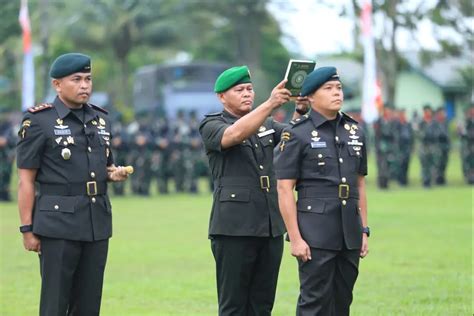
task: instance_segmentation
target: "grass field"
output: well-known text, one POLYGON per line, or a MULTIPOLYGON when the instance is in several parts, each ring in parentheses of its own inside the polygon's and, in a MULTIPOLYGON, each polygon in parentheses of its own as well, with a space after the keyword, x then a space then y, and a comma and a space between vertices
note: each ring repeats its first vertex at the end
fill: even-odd
MULTIPOLYGON (((421 188, 418 178, 419 164, 415 158, 410 175, 413 184, 406 189, 393 185, 389 191, 380 191, 375 186, 375 169, 371 167, 368 179, 369 221, 373 234, 369 239, 370 255, 361 261, 359 278, 355 290, 351 315, 472 315, 472 188, 464 185, 460 174, 459 157, 455 155, 451 160, 448 172, 449 186, 427 190, 421 188)), ((217 315, 216 296, 213 260, 207 235, 207 227, 211 198, 208 192, 195 196, 181 195, 113 198, 114 235, 111 240, 102 301, 102 316, 183 315, 217 315)), ((35 254, 24 251, 18 229, 17 203, 2 203, 0 209, 0 315, 14 316, 37 315, 40 284, 38 259, 35 254)), ((286 245, 281 269, 273 316, 293 316, 298 293, 297 266, 286 245)))

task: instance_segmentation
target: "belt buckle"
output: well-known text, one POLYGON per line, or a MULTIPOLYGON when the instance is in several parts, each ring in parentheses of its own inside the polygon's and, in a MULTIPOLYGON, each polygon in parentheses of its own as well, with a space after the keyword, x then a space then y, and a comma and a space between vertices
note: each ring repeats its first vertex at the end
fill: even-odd
POLYGON ((97 182, 95 181, 90 181, 86 183, 86 187, 87 195, 89 196, 93 196, 97 195, 97 182))
POLYGON ((349 191, 350 189, 348 184, 340 184, 338 188, 339 198, 343 199, 347 199, 349 196, 349 191))
POLYGON ((268 193, 269 191, 270 185, 269 176, 260 176, 260 183, 261 189, 265 189, 268 193))

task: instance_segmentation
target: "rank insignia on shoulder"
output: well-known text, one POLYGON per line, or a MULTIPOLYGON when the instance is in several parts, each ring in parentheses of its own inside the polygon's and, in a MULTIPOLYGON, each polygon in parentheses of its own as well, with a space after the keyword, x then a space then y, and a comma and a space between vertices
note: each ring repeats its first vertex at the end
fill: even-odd
POLYGON ((291 135, 289 132, 283 132, 281 136, 281 139, 287 141, 290 139, 291 135))
POLYGON ((47 103, 42 103, 44 104, 41 104, 28 108, 28 112, 32 113, 36 113, 53 107, 52 105, 47 103))

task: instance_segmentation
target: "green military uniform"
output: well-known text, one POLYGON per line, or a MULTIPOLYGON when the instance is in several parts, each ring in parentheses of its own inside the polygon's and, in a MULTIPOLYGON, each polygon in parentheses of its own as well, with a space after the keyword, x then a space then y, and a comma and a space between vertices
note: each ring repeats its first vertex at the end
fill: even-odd
POLYGON ((146 124, 138 124, 138 128, 135 133, 131 137, 131 145, 132 151, 130 154, 133 165, 137 168, 131 181, 132 188, 132 192, 137 195, 148 196, 150 193, 150 188, 152 177, 152 164, 151 164, 153 148, 154 146, 152 138, 151 130, 146 124))
POLYGON ((462 133, 461 134, 461 149, 462 169, 465 180, 468 184, 474 184, 474 109, 472 106, 467 112, 462 133))
MULTIPOLYGON (((21 169, 36 169, 37 194, 33 212, 33 233, 41 239, 40 269, 42 282, 41 291, 40 315, 45 316, 75 315, 88 316, 99 315, 104 272, 108 249, 108 240, 112 234, 112 210, 107 191, 107 166, 113 165, 113 157, 110 150, 111 128, 106 112, 97 106, 85 103, 80 110, 71 110, 57 97, 52 104, 43 104, 29 109, 22 121, 17 148, 17 166, 21 169)), ((58 57, 52 67, 50 76, 61 78, 71 73, 82 72, 90 72, 90 60, 87 56, 79 54, 68 54, 58 57)))
MULTIPOLYGON (((362 243, 363 226, 360 215, 358 186, 359 176, 367 176, 367 161, 365 136, 357 121, 340 111, 334 120, 329 120, 313 109, 309 115, 305 115, 284 132, 275 160, 276 179, 296 179, 296 189, 298 193, 297 207, 297 219, 299 230, 303 239, 311 249, 312 259, 305 262, 298 260, 299 268, 300 290, 296 314, 300 316, 327 315, 349 315, 349 308, 352 301, 352 291, 358 275, 359 256, 362 243)), ((321 67, 310 74, 305 80, 301 94, 305 96, 315 91, 327 81, 340 79, 334 67, 321 67)))
MULTIPOLYGON (((226 111, 219 113, 207 115, 201 123, 199 129, 209 161, 210 172, 214 181, 213 204, 210 218, 209 231, 212 251, 215 259, 219 308, 219 315, 249 315, 270 316, 273 307, 280 264, 282 256, 285 227, 279 211, 275 176, 273 166, 273 148, 280 140, 280 135, 285 125, 268 118, 255 134, 230 148, 222 149, 221 143, 225 130, 239 119, 226 111)), ((219 93, 241 83, 249 83, 250 79, 247 67, 234 67, 224 72, 216 81, 215 93, 219 93)))
POLYGON ((169 168, 170 150, 170 141, 168 124, 165 118, 158 118, 155 122, 152 127, 152 136, 154 141, 154 145, 153 152, 151 160, 152 172, 157 181, 158 190, 160 194, 169 194, 168 181, 170 174, 169 168))
POLYGON ((377 162, 377 181, 379 188, 383 189, 388 188, 389 182, 394 170, 394 164, 396 160, 396 154, 397 142, 395 126, 391 119, 379 118, 374 126, 375 132, 375 142, 377 162))
MULTIPOLYGON (((443 115, 436 124, 436 140, 437 144, 436 148, 436 152, 434 156, 435 162, 435 171, 434 180, 436 184, 442 185, 446 184, 446 170, 448 162, 449 156, 450 146, 451 148, 450 142, 448 124, 446 120, 443 115)), ((437 111, 445 111, 441 109, 437 111)))
POLYGON ((419 126, 419 153, 421 168, 422 183, 424 187, 430 187, 434 179, 434 175, 436 174, 435 166, 435 155, 437 151, 437 139, 436 135, 437 123, 433 121, 429 121, 423 120, 419 126))
POLYGON ((0 113, 2 115, 2 119, 0 121, 0 162, 1 160, 0 169, 0 201, 11 201, 10 189, 10 185, 12 172, 13 163, 15 154, 15 150, 16 137, 13 131, 13 126, 5 113, 0 113))
POLYGON ((401 122, 399 126, 398 145, 398 159, 399 163, 398 178, 399 183, 404 186, 408 184, 408 169, 414 142, 414 134, 412 126, 409 122, 401 122))
POLYGON ((214 180, 214 201, 211 213, 209 232, 216 261, 217 269, 220 315, 269 315, 272 307, 283 246, 282 239, 285 229, 279 210, 276 189, 276 182, 273 167, 273 148, 279 141, 284 125, 268 119, 261 128, 259 134, 254 135, 240 144, 225 150, 221 150, 221 139, 226 128, 238 119, 225 111, 207 117, 201 124, 200 130, 208 157, 212 176, 214 180), (230 271, 234 271, 229 276, 225 273, 230 271))

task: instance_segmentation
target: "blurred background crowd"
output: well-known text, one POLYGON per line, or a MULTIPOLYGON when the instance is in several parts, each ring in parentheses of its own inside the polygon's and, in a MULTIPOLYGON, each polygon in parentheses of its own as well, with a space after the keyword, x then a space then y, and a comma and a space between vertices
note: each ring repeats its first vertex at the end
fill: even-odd
MULTIPOLYGON (((9 200, 14 163, 16 137, 23 111, 36 103, 52 102, 54 95, 48 76, 49 66, 56 56, 66 52, 76 51, 90 55, 93 61, 94 93, 89 101, 108 110, 114 123, 113 152, 118 165, 134 165, 136 172, 129 183, 114 185, 114 193, 143 195, 178 192, 198 193, 197 179, 207 178, 207 163, 197 128, 204 114, 222 110, 213 90, 214 79, 229 66, 247 64, 251 70, 258 104, 268 96, 271 88, 283 78, 289 59, 313 59, 318 66, 335 65, 343 79, 345 99, 344 110, 364 124, 371 141, 369 147, 377 163, 377 185, 384 190, 395 182, 403 186, 410 184, 407 175, 410 163, 417 157, 423 168, 418 180, 426 187, 448 183, 446 169, 450 157, 461 160, 466 183, 474 183, 474 113, 472 48, 474 24, 472 0, 376 0, 372 1, 373 33, 377 86, 376 119, 368 121, 362 116, 364 64, 366 60, 361 38, 364 32, 364 1, 350 0, 324 1, 296 0, 93 0, 73 1, 53 0, 1 1, 0 25, 0 200, 9 200), (25 105, 25 89, 21 82, 28 76, 32 92, 31 101, 25 105), (26 55, 31 56, 31 72, 26 73, 26 55), (22 18, 18 18, 21 7, 29 9, 22 18), (30 42, 25 47, 25 34, 30 42)), ((276 120, 287 121, 293 110, 293 105, 287 105, 273 115, 276 120)))

